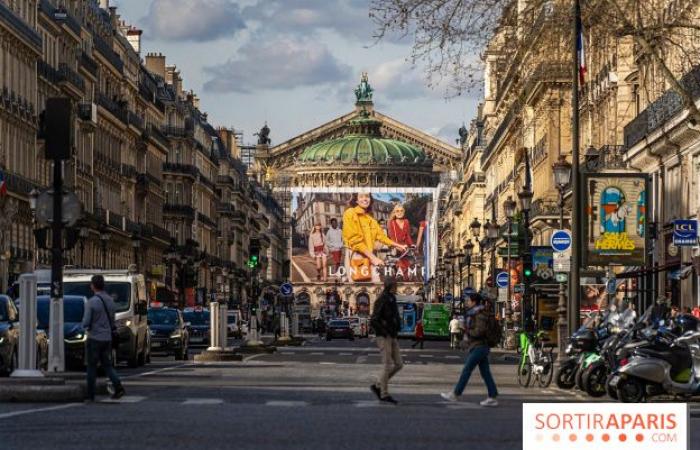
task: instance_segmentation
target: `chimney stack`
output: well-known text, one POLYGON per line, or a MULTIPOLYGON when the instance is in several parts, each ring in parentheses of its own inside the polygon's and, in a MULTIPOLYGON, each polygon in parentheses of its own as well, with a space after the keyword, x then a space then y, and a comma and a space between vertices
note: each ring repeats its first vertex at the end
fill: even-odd
POLYGON ((164 54, 158 53, 147 53, 145 60, 145 65, 147 70, 153 74, 165 79, 166 71, 166 58, 164 54))
POLYGON ((110 4, 109 0, 99 0, 100 9, 101 8, 105 10, 109 10, 110 8, 110 4))
POLYGON ((140 55, 141 43, 141 36, 143 32, 142 30, 132 27, 130 27, 126 33, 128 42, 129 42, 136 52, 136 53, 140 55))

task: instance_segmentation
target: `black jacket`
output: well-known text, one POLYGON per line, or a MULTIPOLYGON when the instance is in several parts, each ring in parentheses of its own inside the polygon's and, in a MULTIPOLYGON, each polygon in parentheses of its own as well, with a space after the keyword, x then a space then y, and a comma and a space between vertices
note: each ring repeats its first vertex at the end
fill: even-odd
POLYGON ((377 300, 374 306, 374 310, 371 317, 371 324, 377 336, 386 337, 397 337, 401 327, 401 322, 395 296, 391 293, 384 291, 377 300))
POLYGON ((488 345, 487 340, 489 313, 485 308, 476 313, 473 317, 471 326, 468 331, 468 351, 475 347, 488 345))

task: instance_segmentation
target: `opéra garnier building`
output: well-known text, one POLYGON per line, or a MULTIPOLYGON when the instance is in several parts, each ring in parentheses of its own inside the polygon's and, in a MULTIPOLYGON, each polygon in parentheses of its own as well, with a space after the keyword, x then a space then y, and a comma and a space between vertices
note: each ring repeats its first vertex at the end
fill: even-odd
POLYGON ((398 277, 400 298, 421 302, 426 296, 437 250, 436 218, 441 175, 450 171, 460 157, 458 149, 426 133, 406 125, 374 109, 373 92, 366 73, 355 90, 355 109, 271 148, 266 139, 261 139, 256 149, 254 173, 261 183, 270 184, 285 209, 289 229, 288 242, 291 249, 290 273, 297 302, 310 302, 312 315, 344 313, 366 315, 382 289, 384 278, 390 274, 398 277))

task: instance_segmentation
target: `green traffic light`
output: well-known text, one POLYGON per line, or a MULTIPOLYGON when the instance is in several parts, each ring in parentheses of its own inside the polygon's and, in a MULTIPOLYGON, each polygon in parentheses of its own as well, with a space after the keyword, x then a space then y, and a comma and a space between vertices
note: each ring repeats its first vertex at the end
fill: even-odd
POLYGON ((525 276, 530 277, 532 274, 532 270, 530 269, 525 269, 524 272, 525 276))
POLYGON ((258 261, 258 257, 257 255, 253 255, 252 254, 251 259, 253 262, 257 262, 258 261))

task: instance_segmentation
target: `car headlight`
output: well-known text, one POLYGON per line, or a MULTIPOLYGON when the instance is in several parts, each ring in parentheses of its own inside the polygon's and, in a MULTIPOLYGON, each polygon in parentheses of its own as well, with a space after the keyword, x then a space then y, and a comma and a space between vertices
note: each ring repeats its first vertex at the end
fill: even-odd
POLYGON ((115 321, 115 325, 117 328, 120 327, 127 327, 131 326, 132 323, 130 319, 120 319, 115 321))
POLYGON ((170 335, 170 338, 175 339, 177 339, 181 337, 181 333, 178 331, 174 332, 170 335))
POLYGON ((0 345, 2 345, 4 343, 5 339, 5 337, 4 336, 0 336, 0 345))
POLYGON ((569 353, 571 352, 573 348, 572 344, 568 344, 565 350, 565 353, 569 353))
POLYGON ((86 341, 87 337, 87 336, 84 332, 80 332, 70 337, 63 339, 67 342, 82 342, 86 341))
POLYGON ((156 334, 155 330, 149 330, 149 332, 151 336, 155 336, 156 334))

